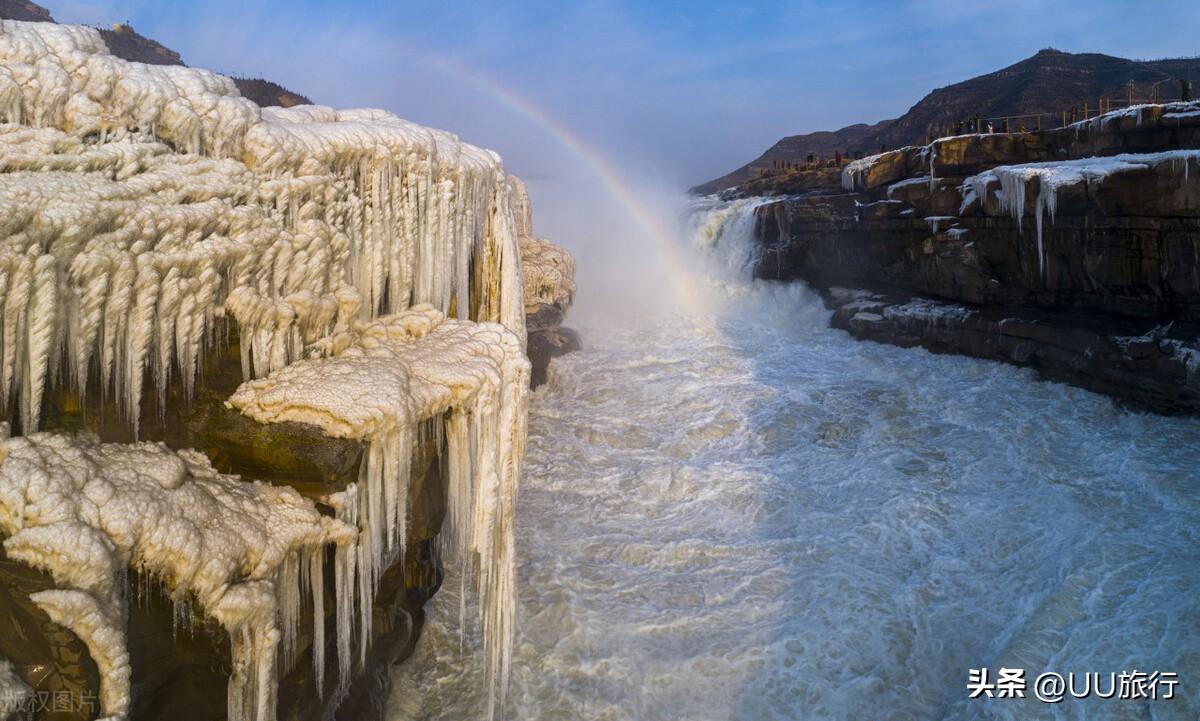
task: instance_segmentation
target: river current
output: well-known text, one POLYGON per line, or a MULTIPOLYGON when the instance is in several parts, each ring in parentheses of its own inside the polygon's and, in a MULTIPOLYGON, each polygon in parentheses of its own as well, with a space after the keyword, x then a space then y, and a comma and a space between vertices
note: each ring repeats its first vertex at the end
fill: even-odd
MULTIPOLYGON (((533 721, 701 721, 797 719, 1196 719, 1200 712, 1200 422, 1124 411, 1102 396, 1038 379, 1029 369, 859 341, 828 327, 828 311, 804 285, 749 281, 751 203, 702 202, 693 208, 688 241, 710 274, 696 281, 711 298, 704 311, 665 310, 633 323, 584 322, 585 350, 554 361, 549 383, 532 397, 527 460, 517 519, 520 591, 512 686, 505 718, 533 721), (1134 670, 1178 673, 1174 700, 1074 700, 1049 705, 1033 698, 1032 680, 1045 671, 1108 674, 1134 670), (1027 698, 968 698, 968 669, 1025 668, 1027 698)), ((414 657, 395 670, 388 720, 482 719, 486 702, 480 653, 461 626, 454 569, 435 600, 414 657)))

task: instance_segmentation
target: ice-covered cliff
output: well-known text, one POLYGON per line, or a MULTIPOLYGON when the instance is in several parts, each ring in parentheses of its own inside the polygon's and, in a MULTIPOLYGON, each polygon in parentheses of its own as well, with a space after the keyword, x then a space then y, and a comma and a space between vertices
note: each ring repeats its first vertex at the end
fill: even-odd
POLYGON ((0 20, 0 393, 16 436, 0 447, 0 526, 7 555, 48 572, 57 586, 33 599, 44 612, 83 640, 100 672, 102 715, 121 719, 129 714, 131 687, 125 639, 127 567, 161 581, 177 605, 192 605, 230 632, 229 719, 273 719, 277 670, 293 664, 301 598, 313 619, 312 653, 319 694, 324 667, 324 604, 337 605, 338 694, 365 663, 373 632, 371 609, 383 570, 403 559, 411 456, 423 440, 445 451, 454 562, 468 566, 478 581, 495 703, 502 703, 512 637, 515 582, 513 513, 522 460, 528 363, 518 220, 527 224, 527 196, 494 154, 378 110, 340 110, 318 106, 261 109, 239 95, 231 80, 199 69, 132 63, 110 55, 95 29, 0 20), (117 406, 134 436, 138 434, 143 397, 155 392, 162 410, 173 382, 190 398, 204 381, 201 359, 226 342, 236 334, 244 383, 229 402, 258 422, 295 421, 370 444, 356 485, 321 500, 336 510, 337 521, 297 494, 216 472, 201 453, 151 444, 102 444, 86 436, 37 433, 49 393, 97 394, 117 406), (332 558, 336 595, 324 598, 327 558, 332 558))
POLYGON ((513 175, 509 179, 513 194, 514 218, 521 253, 524 278, 524 303, 527 316, 527 352, 532 364, 531 382, 536 387, 546 381, 548 368, 553 358, 578 350, 582 346, 578 334, 573 330, 563 326, 568 311, 573 304, 576 291, 574 259, 568 251, 546 240, 535 236, 533 230, 532 204, 524 184, 513 175))

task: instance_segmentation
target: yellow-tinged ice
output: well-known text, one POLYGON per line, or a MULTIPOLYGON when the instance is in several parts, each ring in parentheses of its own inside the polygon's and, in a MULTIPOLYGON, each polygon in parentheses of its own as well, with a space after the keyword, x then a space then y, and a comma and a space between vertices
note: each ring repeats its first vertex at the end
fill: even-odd
MULTIPOLYGON (((507 683, 515 589, 513 515, 524 445, 527 378, 519 221, 529 228, 527 195, 495 154, 379 110, 340 110, 319 106, 261 109, 239 96, 231 80, 200 69, 130 63, 109 54, 95 29, 0 20, 0 397, 17 400, 20 437, 7 441, 0 453, 0 528, 11 554, 51 572, 59 587, 33 600, 86 643, 102 672, 104 714, 122 718, 129 710, 129 672, 118 578, 130 563, 162 578, 178 596, 194 595, 207 613, 230 629, 234 654, 228 716, 265 721, 274 717, 276 648, 284 664, 295 658, 295 630, 305 578, 316 609, 324 605, 321 546, 335 542, 340 689, 349 681, 356 602, 360 663, 369 644, 371 602, 382 571, 403 554, 409 464, 418 422, 445 414, 452 506, 447 523, 462 562, 477 570, 493 684, 493 710, 507 683), (200 454, 146 444, 102 445, 92 440, 36 434, 47 385, 62 379, 81 394, 96 381, 116 398, 136 432, 145 382, 163 396, 174 373, 190 392, 219 317, 236 323, 247 382, 230 401, 259 421, 295 420, 315 424, 329 434, 370 440, 360 482, 331 500, 341 521, 323 519, 299 496, 215 474, 200 454)), ((319 685, 324 668, 323 624, 314 628, 314 663, 319 685)))
POLYGON ((521 336, 524 328, 521 269, 508 178, 496 153, 468 145, 449 133, 416 125, 379 110, 338 110, 317 106, 261 109, 240 97, 229 79, 199 69, 131 63, 109 55, 95 29, 0 20, 0 116, 10 124, 0 126, 0 295, 4 307, 3 390, 20 398, 22 430, 36 430, 43 393, 65 349, 70 381, 82 391, 94 362, 104 384, 113 386, 136 427, 143 371, 150 370, 161 393, 173 371, 190 386, 215 317, 229 313, 239 324, 246 377, 266 375, 299 357, 305 345, 351 321, 426 303, 460 318, 500 322, 521 336))
POLYGON ((124 717, 130 706, 130 667, 125 641, 126 602, 121 570, 129 566, 163 581, 177 602, 193 601, 229 631, 234 649, 234 674, 230 686, 230 719, 274 719, 274 664, 279 638, 295 631, 279 624, 280 597, 301 592, 279 583, 286 567, 332 544, 353 546, 356 529, 320 513, 293 489, 243 481, 215 472, 204 455, 193 451, 174 452, 159 444, 103 444, 92 438, 41 433, 9 439, 0 444, 0 527, 7 556, 49 572, 59 589, 36 593, 31 598, 55 621, 73 630, 86 645, 101 674, 100 699, 104 715, 124 717))
MULTIPOLYGON (((381 572, 402 554, 406 531, 409 465, 418 422, 434 419, 444 424, 450 488, 447 528, 454 560, 476 579, 491 680, 490 712, 502 706, 507 683, 514 632, 515 580, 515 503, 524 451, 527 392, 530 368, 520 337, 500 324, 451 320, 427 304, 368 322, 359 322, 314 347, 328 356, 296 362, 261 379, 243 383, 228 403, 261 423, 300 422, 319 426, 327 435, 368 440, 370 446, 360 481, 349 495, 334 502, 343 509, 342 517, 361 527, 353 572, 342 568, 337 575, 358 600, 359 652, 365 654, 369 639, 363 631, 371 627, 370 608, 381 572), (356 585, 348 577, 357 573, 356 585)), ((339 619, 339 639, 349 639, 349 616, 339 619)), ((340 654, 350 653, 346 640, 339 643, 340 654)))

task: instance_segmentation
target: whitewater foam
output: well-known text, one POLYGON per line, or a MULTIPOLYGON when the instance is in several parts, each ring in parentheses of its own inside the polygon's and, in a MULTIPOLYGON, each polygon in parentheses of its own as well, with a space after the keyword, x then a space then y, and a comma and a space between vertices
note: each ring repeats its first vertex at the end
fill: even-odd
MULTIPOLYGON (((1030 673, 1161 668, 1194 680, 1200 673, 1199 606, 1193 592, 1200 580, 1200 494, 1195 487, 1200 421, 1132 414, 1087 391, 1037 381, 1031 371, 990 362, 856 341, 827 327, 828 311, 804 286, 740 281, 741 293, 718 292, 721 312, 705 318, 676 313, 634 325, 584 327, 586 350, 554 361, 548 385, 533 395, 517 548, 521 584, 510 719, 717 720, 864 719, 1011 718, 1149 718, 1149 706, 1132 702, 988 703, 966 700, 967 669, 1017 663, 1030 673)), ((459 657, 458 582, 451 576, 436 599, 415 657, 396 671, 389 719, 471 719, 480 715, 483 663, 459 657)), ((1154 718, 1195 719, 1200 700, 1191 690, 1153 708, 1154 718)), ((740 242, 725 224, 719 242, 740 242)), ((753 249, 725 248, 741 258, 753 249)))

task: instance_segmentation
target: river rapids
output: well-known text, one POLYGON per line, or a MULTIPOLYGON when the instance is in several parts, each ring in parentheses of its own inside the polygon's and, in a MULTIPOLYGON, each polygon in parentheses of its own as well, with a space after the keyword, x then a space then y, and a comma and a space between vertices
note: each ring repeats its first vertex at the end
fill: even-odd
MULTIPOLYGON (((751 281, 753 202, 709 200, 695 202, 686 224, 688 245, 708 274, 696 280, 712 298, 705 311, 651 313, 642 323, 584 324, 585 350, 553 362, 550 382, 532 397, 525 479, 518 510, 519 606, 512 689, 504 718, 534 721, 689 721, 806 719, 1196 719, 1200 706, 1200 420, 1159 417, 1121 410, 1108 399, 998 363, 862 342, 831 328, 821 298, 802 285, 751 281), (1032 682, 1042 672, 1110 674, 1136 670, 1178 673, 1174 700, 1070 699, 1051 705, 1034 698, 1032 682), (969 669, 1023 668, 1029 685, 1025 698, 967 698, 969 669)), ((451 570, 412 659, 394 671, 388 720, 480 719, 486 703, 482 656, 463 627, 458 580, 451 570)))

